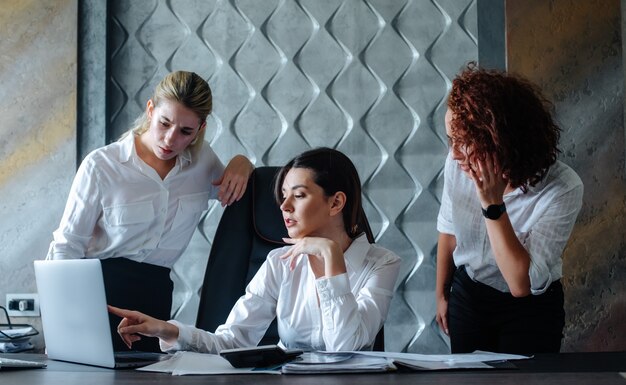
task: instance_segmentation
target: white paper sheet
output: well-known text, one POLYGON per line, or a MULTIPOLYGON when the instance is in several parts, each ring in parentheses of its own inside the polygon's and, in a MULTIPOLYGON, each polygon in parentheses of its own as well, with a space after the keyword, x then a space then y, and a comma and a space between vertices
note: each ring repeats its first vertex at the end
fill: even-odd
POLYGON ((28 326, 29 327, 11 328, 13 329, 4 328, 3 327, 2 332, 8 336, 13 338, 25 336, 34 332, 34 330, 32 327, 28 326))
POLYGON ((273 374, 280 374, 280 371, 262 370, 256 370, 253 368, 235 368, 226 360, 218 355, 202 353, 179 351, 170 359, 137 369, 141 371, 163 372, 175 375, 223 374, 256 374, 260 373, 273 374))

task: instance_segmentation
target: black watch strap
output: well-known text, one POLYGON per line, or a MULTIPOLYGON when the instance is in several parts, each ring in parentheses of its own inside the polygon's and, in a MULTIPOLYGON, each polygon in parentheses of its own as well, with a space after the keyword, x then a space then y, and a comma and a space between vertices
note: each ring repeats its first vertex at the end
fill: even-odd
POLYGON ((500 218, 501 215, 505 212, 506 212, 506 207, 504 203, 503 203, 499 205, 489 205, 486 209, 482 207, 482 212, 484 216, 485 217, 492 220, 496 220, 500 218))

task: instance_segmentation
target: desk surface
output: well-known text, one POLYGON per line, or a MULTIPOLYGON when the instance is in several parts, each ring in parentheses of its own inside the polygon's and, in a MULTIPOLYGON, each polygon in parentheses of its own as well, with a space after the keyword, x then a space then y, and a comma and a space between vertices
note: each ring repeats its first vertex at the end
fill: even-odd
POLYGON ((49 368, 22 370, 0 371, 0 384, 5 385, 75 384, 102 385, 169 384, 248 384, 263 385, 267 384, 304 385, 341 385, 345 384, 376 385, 383 383, 396 385, 443 384, 465 384, 532 385, 536 384, 567 385, 587 384, 602 385, 626 385, 626 379, 622 373, 626 371, 626 352, 614 353, 576 353, 539 356, 522 364, 518 364, 519 369, 469 370, 451 371, 366 374, 310 375, 276 375, 258 374, 238 375, 174 376, 164 373, 155 373, 130 370, 114 370, 47 360, 45 356, 33 354, 4 354, 0 355, 12 358, 20 358, 47 362, 49 368))

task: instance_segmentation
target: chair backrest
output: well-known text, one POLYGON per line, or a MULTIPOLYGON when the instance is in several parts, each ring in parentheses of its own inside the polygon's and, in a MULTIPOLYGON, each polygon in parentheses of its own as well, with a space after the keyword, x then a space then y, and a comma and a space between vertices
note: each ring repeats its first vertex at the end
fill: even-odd
MULTIPOLYGON (((245 292, 245 288, 265 260, 270 250, 286 245, 281 239, 288 236, 280 210, 274 199, 273 190, 274 178, 280 167, 257 167, 251 176, 244 196, 238 201, 225 209, 217 228, 209 256, 201 292, 196 327, 213 332, 219 325, 223 324, 235 303, 245 292)), ((278 342, 278 333, 274 321, 260 344, 274 344, 278 342)))
MULTIPOLYGON (((245 193, 242 199, 226 208, 217 227, 205 273, 200 299, 196 327, 212 332, 225 321, 235 303, 245 292, 245 288, 264 261, 271 250, 286 245, 281 239, 288 236, 280 209, 276 203, 273 189, 275 176, 281 167, 257 167, 251 176, 245 193)), ((276 344, 279 339, 275 320, 259 344, 276 344)), ((384 350, 383 329, 377 335, 373 350, 384 350)), ((361 225, 372 243, 373 237, 368 222, 361 225)))

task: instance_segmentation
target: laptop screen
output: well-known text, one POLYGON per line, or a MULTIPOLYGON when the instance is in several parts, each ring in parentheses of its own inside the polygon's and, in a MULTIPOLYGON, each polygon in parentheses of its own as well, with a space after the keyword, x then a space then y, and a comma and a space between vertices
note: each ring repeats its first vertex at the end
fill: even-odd
POLYGON ((37 288, 39 294, 43 331, 48 357, 53 359, 114 368, 115 363, 110 330, 105 291, 100 261, 96 259, 34 261, 37 288))

